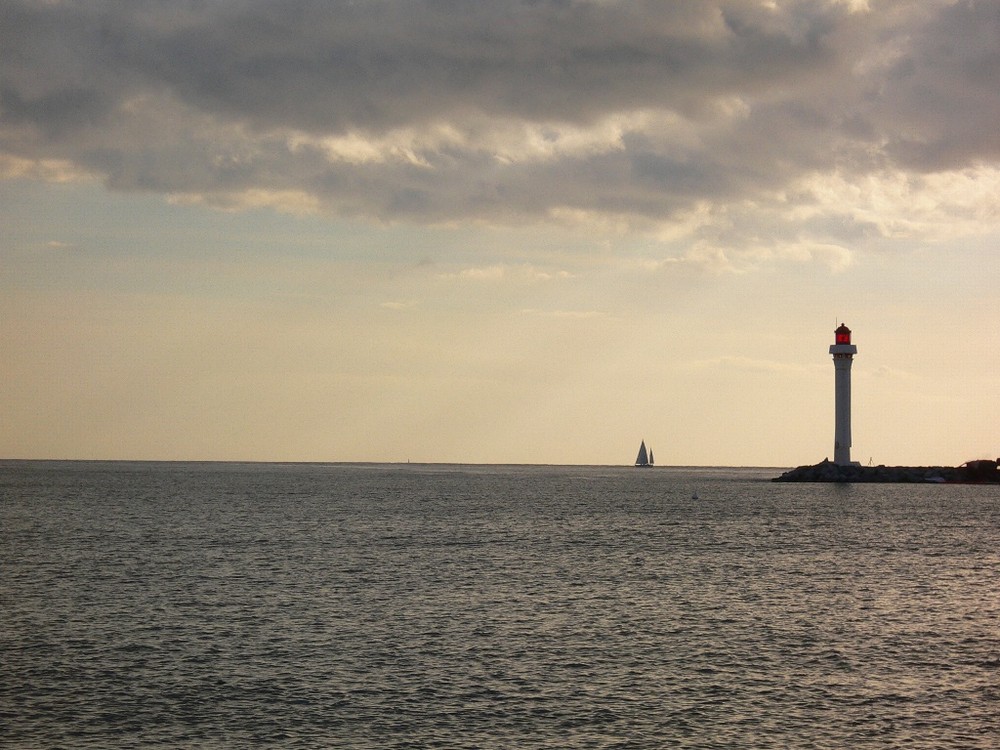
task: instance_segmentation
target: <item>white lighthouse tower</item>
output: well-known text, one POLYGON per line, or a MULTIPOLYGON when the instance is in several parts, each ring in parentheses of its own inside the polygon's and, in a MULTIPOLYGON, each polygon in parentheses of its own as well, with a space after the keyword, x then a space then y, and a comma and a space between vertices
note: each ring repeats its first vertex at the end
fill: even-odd
POLYGON ((851 428, 851 369, 853 362, 853 357, 857 352, 857 347, 851 343, 851 331, 842 323, 835 331, 835 344, 830 346, 829 352, 833 357, 835 369, 835 432, 834 463, 838 465, 851 465, 850 451, 852 443, 851 428))

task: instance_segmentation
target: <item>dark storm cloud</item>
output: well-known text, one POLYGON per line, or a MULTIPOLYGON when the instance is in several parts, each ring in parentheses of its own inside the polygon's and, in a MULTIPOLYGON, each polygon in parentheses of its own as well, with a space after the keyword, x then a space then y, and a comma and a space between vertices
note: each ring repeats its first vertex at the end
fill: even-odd
POLYGON ((1000 113, 995 83, 1000 69, 1000 5, 991 2, 875 3, 869 12, 844 2, 710 2, 505 0, 477 3, 441 0, 331 2, 315 0, 144 2, 4 2, 0 6, 0 150, 20 159, 61 159, 101 175, 116 189, 192 194, 224 206, 245 190, 307 194, 334 213, 431 222, 471 217, 510 222, 562 209, 663 220, 704 201, 758 200, 811 173, 837 172, 859 176, 892 167, 929 172, 997 161, 1000 143, 993 124, 1000 113), (324 138, 355 137, 375 151, 364 155, 331 153, 324 138), (617 135, 576 143, 588 129, 598 132, 617 116, 622 118, 617 135))
POLYGON ((882 130, 890 135, 888 150, 892 157, 914 169, 932 171, 980 161, 996 161, 1000 156, 1000 128, 995 127, 1000 107, 1000 2, 959 2, 946 8, 931 22, 915 30, 912 40, 888 70, 879 101, 872 114, 882 130))
POLYGON ((421 2, 308 2, 301 0, 265 2, 143 3, 108 5, 97 3, 14 4, 9 10, 4 55, 19 69, 4 75, 19 96, 4 105, 15 109, 18 102, 64 97, 96 99, 112 85, 122 97, 147 87, 164 87, 194 108, 243 119, 262 127, 285 126, 330 133, 352 127, 379 130, 473 110, 495 116, 578 121, 620 109, 663 105, 694 112, 713 96, 737 88, 763 86, 823 59, 822 39, 835 20, 803 15, 798 28, 785 29, 736 4, 727 10, 707 3, 661 3, 499 2, 476 3, 429 0, 421 2))

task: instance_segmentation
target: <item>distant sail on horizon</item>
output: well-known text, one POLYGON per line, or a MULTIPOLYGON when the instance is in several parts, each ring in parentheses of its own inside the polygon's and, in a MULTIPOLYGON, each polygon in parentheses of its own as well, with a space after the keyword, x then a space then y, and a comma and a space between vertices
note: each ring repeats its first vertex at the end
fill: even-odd
POLYGON ((643 440, 641 443, 638 455, 635 462, 635 466, 640 467, 640 466, 644 467, 653 465, 652 458, 652 452, 647 453, 647 449, 643 440))

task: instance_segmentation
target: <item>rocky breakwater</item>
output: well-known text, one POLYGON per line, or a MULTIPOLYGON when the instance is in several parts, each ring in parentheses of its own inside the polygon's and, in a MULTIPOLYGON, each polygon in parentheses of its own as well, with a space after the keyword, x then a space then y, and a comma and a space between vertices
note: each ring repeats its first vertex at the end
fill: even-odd
POLYGON ((809 466, 801 466, 786 472, 772 480, 781 482, 912 483, 930 482, 935 483, 977 483, 1000 484, 1000 459, 970 461, 957 467, 935 466, 916 467, 904 466, 884 466, 838 465, 825 459, 821 463, 809 466))

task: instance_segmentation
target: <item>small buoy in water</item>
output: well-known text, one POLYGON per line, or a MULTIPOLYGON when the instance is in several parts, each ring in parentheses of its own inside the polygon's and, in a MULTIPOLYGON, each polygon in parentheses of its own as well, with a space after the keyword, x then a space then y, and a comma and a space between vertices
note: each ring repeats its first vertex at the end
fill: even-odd
POLYGON ((697 491, 695 491, 692 495, 692 499, 695 500, 699 499, 699 497, 697 491))

